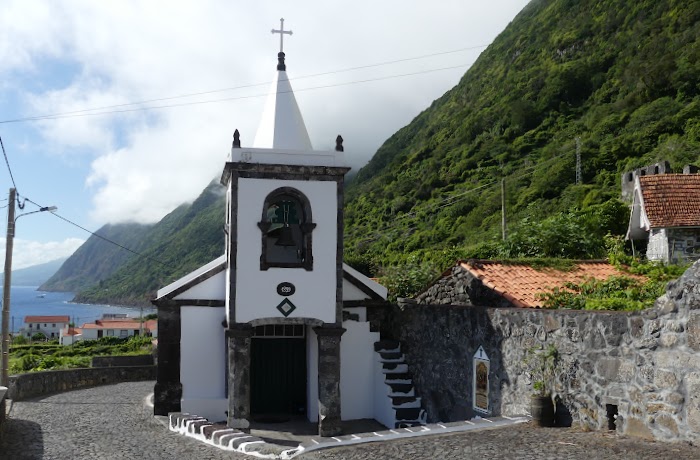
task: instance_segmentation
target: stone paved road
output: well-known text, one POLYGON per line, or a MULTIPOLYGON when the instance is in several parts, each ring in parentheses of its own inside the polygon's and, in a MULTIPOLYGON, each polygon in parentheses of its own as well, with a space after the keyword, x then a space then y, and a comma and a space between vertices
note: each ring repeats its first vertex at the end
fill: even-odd
MULTIPOLYGON (((153 389, 153 382, 132 382, 64 393, 40 399, 15 403, 0 440, 0 460, 43 459, 47 460, 194 459, 251 459, 255 457, 223 451, 168 431, 162 426, 147 418, 143 410, 143 399, 153 389)), ((537 429, 527 423, 502 429, 434 436, 352 446, 307 453, 297 458, 301 460, 420 459, 587 459, 700 459, 700 448, 682 444, 655 443, 603 433, 583 433, 568 429, 537 429)))
POLYGON ((0 442, 0 460, 7 460, 81 460, 194 459, 252 459, 245 455, 227 452, 171 432, 151 419, 147 420, 143 407, 143 400, 153 389, 154 382, 131 382, 63 393, 39 399, 14 403, 0 442))
POLYGON ((700 448, 684 444, 656 443, 599 432, 593 433, 586 433, 564 428, 536 428, 529 423, 499 429, 406 439, 383 443, 367 444, 310 452, 296 458, 304 460, 364 460, 375 459, 390 460, 503 459, 535 459, 539 460, 580 459, 590 460, 595 459, 671 459, 675 460, 700 459, 700 448))

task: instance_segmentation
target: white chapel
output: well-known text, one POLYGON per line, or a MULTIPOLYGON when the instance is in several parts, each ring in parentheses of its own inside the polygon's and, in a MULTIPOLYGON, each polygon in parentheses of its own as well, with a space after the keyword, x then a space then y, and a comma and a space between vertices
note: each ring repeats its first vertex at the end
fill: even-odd
POLYGON ((286 33, 283 21, 280 30, 280 50, 274 80, 253 145, 247 148, 236 129, 230 155, 222 170, 221 182, 226 188, 225 254, 158 291, 154 304, 158 307, 159 336, 157 380, 154 393, 154 411, 157 416, 179 411, 202 416, 213 422, 226 421, 228 427, 246 429, 255 417, 271 414, 302 416, 318 424, 321 437, 340 434, 342 420, 375 419, 393 429, 397 420, 392 388, 386 381, 386 365, 374 348, 380 333, 370 326, 368 311, 386 301, 387 289, 343 263, 343 195, 345 174, 349 171, 344 159, 343 140, 339 135, 333 151, 314 151, 288 78, 282 41, 286 33))

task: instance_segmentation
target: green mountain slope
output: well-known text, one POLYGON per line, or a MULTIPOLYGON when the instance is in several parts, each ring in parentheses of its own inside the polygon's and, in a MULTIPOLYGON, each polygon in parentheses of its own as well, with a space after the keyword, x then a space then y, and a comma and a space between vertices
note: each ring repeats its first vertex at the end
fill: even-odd
POLYGON ((620 172, 667 158, 675 170, 698 161, 700 142, 700 1, 646 0, 631 2, 607 0, 533 0, 492 43, 457 85, 384 143, 370 162, 359 171, 346 194, 346 255, 372 272, 372 266, 404 263, 408 260, 428 260, 446 252, 451 256, 493 256, 486 244, 500 238, 501 178, 506 178, 507 214, 509 222, 538 221, 557 213, 599 205, 619 196, 620 172), (580 140, 583 184, 575 185, 576 137, 580 140))
MULTIPOLYGON (((130 253, 96 236, 92 236, 75 251, 48 280, 40 286, 39 290, 75 292, 80 289, 106 279, 130 257, 130 253)), ((143 247, 143 238, 151 226, 135 224, 125 224, 111 225, 107 224, 96 232, 100 236, 137 251, 143 247)))
MULTIPOLYGON (((403 292, 458 257, 601 256, 604 233, 621 234, 627 225, 626 207, 618 201, 621 172, 666 158, 677 171, 685 164, 698 164, 700 149, 700 1, 650 0, 627 2, 608 0, 533 0, 482 54, 456 86, 387 140, 348 185, 346 193, 346 260, 367 273, 391 273, 391 266, 417 266, 420 270, 398 270, 395 292, 403 292), (500 244, 501 198, 500 183, 505 178, 509 240, 500 244), (582 162, 582 184, 575 184, 575 156, 578 140, 582 162)), ((144 303, 159 288, 223 253, 224 200, 219 185, 212 185, 191 205, 178 208, 156 225, 129 233, 135 247, 147 257, 86 253, 75 270, 59 274, 50 281, 70 287, 73 275, 80 272, 82 288, 95 271, 92 288, 81 291, 78 300, 92 302, 144 303), (109 258, 109 270, 99 271, 109 258)))
POLYGON ((191 205, 184 205, 179 207, 156 224, 148 228, 141 238, 138 244, 140 255, 128 255, 110 275, 89 287, 80 290, 75 300, 79 302, 135 305, 150 304, 149 300, 153 298, 157 289, 164 286, 224 253, 224 234, 223 230, 225 202, 224 188, 217 183, 211 183, 191 205))

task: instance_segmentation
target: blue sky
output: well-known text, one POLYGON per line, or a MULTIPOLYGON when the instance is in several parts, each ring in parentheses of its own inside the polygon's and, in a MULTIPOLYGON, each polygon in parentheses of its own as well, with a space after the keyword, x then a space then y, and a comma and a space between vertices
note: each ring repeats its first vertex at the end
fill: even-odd
MULTIPOLYGON (((410 2, 397 0, 283 1, 254 2, 239 0, 160 1, 2 0, 0 10, 0 132, 20 195, 43 205, 57 205, 59 214, 93 231, 106 223, 155 222, 180 204, 193 200, 224 166, 234 128, 240 130, 243 145, 251 145, 276 63, 279 39, 269 33, 282 16, 293 35, 284 39, 289 74, 315 150, 331 149, 338 133, 345 138, 346 156, 355 169, 368 160, 382 142, 457 83, 477 56, 526 4, 525 0, 410 2), (12 120, 127 104, 161 98, 171 99, 117 108, 142 110, 86 116, 84 112, 48 119, 16 122, 12 120), (152 106, 191 104, 157 110, 152 106), (186 97, 172 97, 211 91, 216 92, 186 97)), ((14 268, 20 268, 69 255, 90 235, 45 212, 19 219, 15 243, 14 268)), ((0 171, 0 197, 6 197, 12 184, 4 164, 0 171)), ((28 203, 20 213, 37 209, 28 203)))

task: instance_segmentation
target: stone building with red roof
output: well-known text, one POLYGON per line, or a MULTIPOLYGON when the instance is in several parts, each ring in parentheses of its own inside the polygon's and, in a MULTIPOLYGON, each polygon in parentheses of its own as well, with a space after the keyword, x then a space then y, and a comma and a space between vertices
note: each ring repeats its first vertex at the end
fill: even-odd
POLYGON ((646 257, 650 260, 657 260, 669 263, 683 263, 697 260, 700 256, 700 174, 689 174, 698 168, 686 167, 683 174, 635 175, 631 214, 627 235, 627 239, 634 241, 647 241, 646 257))
POLYGON ((589 279, 605 280, 612 276, 631 276, 605 261, 596 260, 578 261, 570 269, 562 270, 551 267, 537 267, 524 262, 511 262, 484 260, 459 261, 423 292, 414 299, 420 304, 445 305, 462 305, 494 307, 540 308, 544 305, 540 295, 556 288, 564 288, 568 282, 581 283, 589 279))

